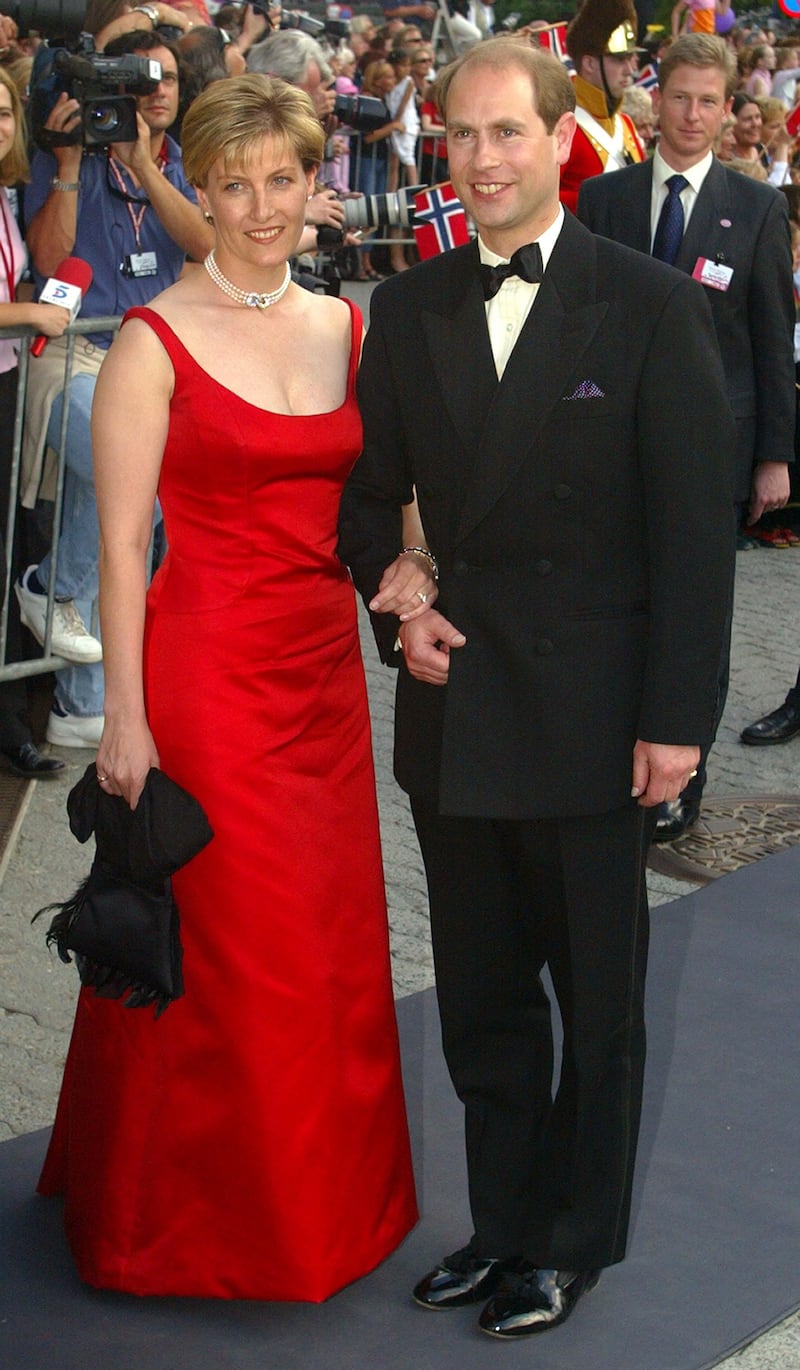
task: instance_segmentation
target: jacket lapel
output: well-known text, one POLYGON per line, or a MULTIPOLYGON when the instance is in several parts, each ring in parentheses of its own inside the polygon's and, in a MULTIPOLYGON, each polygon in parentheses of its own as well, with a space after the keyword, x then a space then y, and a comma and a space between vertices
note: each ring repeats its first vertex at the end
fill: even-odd
POLYGON ((595 257, 593 236, 568 214, 538 293, 507 366, 502 381, 497 385, 488 337, 486 343, 495 380, 493 393, 472 439, 473 446, 481 433, 475 462, 463 504, 457 534, 459 540, 468 535, 504 493, 535 448, 538 435, 585 350, 589 346, 608 308, 605 302, 595 300, 595 257))
POLYGON ((624 218, 621 232, 608 235, 650 256, 651 246, 651 207, 653 167, 652 160, 626 171, 624 180, 625 200, 619 207, 624 218))
POLYGON ((452 268, 440 309, 422 308, 421 326, 426 338, 438 388, 455 427, 468 451, 473 451, 484 424, 497 387, 497 379, 485 317, 484 300, 479 278, 477 242, 462 252, 454 253, 450 264, 452 268))

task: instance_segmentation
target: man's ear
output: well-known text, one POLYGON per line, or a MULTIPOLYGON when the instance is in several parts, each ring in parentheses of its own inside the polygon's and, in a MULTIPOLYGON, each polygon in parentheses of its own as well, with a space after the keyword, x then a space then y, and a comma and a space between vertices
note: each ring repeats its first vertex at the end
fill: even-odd
POLYGON ((580 59, 578 66, 578 74, 584 79, 593 84, 599 75, 600 67, 599 59, 595 56, 590 54, 584 54, 580 59))
POLYGON ((577 124, 574 113, 570 111, 561 115, 554 128, 554 135, 556 139, 556 160, 559 165, 563 165, 568 161, 577 124))

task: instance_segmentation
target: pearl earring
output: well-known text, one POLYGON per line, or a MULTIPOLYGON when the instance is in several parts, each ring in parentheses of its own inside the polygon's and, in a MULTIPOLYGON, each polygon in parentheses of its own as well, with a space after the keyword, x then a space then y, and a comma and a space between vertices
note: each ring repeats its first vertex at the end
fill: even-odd
POLYGON ((210 224, 214 224, 213 216, 207 211, 203 213, 204 220, 210 224))

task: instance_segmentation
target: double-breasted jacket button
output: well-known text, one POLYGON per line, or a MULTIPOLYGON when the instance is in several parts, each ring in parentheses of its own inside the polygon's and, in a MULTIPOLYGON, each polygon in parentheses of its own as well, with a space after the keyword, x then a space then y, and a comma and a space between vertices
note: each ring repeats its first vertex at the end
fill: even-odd
POLYGON ((550 655, 554 650, 554 645, 552 641, 545 638, 543 638, 536 641, 536 651, 538 655, 550 655))
POLYGON ((572 489, 568 484, 562 483, 557 483, 553 491, 554 497, 558 500, 565 500, 571 497, 572 493, 572 489))
POLYGON ((541 559, 535 563, 535 569, 538 575, 545 577, 551 575, 554 569, 552 561, 546 559, 541 559))

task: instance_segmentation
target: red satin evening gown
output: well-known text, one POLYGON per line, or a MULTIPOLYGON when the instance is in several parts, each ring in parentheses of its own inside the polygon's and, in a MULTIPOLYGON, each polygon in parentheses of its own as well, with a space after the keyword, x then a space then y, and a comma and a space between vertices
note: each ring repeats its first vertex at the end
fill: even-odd
POLYGON ((332 413, 308 416, 273 414, 245 402, 202 371, 162 318, 147 308, 129 311, 152 327, 172 361, 176 384, 159 488, 170 548, 149 592, 144 642, 147 712, 164 770, 202 802, 216 836, 173 880, 181 919, 186 993, 161 1016, 81 992, 53 1135, 39 1191, 66 1194, 66 1229, 80 1274, 89 1284, 142 1294, 320 1301, 379 1264, 417 1219, 390 978, 387 925, 368 715, 353 588, 334 551, 341 488, 360 450, 361 432, 354 391, 361 323, 352 305, 352 346, 346 402, 332 413))

